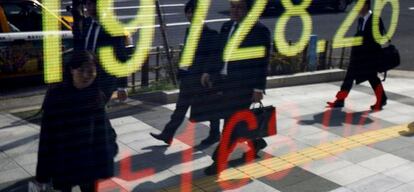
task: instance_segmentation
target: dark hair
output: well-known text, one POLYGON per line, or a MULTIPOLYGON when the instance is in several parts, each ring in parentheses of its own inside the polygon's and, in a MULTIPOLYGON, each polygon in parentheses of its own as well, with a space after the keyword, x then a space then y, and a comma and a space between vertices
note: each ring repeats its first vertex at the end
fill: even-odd
POLYGON ((86 4, 87 2, 88 1, 89 1, 95 4, 97 3, 97 0, 83 0, 83 3, 86 4))
POLYGON ((250 10, 252 8, 255 1, 256 0, 244 0, 246 4, 247 10, 250 10))
POLYGON ((80 50, 78 51, 74 51, 71 56, 70 60, 66 64, 64 68, 64 77, 63 82, 71 84, 73 80, 71 72, 72 69, 77 69, 81 67, 82 65, 86 64, 95 65, 95 67, 98 63, 97 59, 93 53, 89 51, 84 50, 80 50))
POLYGON ((368 9, 371 9, 371 0, 366 0, 365 3, 365 5, 369 6, 368 7, 368 9))
POLYGON ((189 0, 185 5, 184 9, 185 13, 189 12, 191 9, 191 12, 194 12, 195 6, 196 8, 197 0, 189 0))

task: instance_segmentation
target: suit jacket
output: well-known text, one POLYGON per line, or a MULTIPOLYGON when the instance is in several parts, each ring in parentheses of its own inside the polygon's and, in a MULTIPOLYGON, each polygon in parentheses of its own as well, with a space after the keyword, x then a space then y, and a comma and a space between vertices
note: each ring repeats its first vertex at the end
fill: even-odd
MULTIPOLYGON (((381 45, 376 42, 373 35, 372 29, 372 14, 367 20, 364 27, 363 31, 357 31, 356 36, 363 36, 363 41, 362 45, 358 46, 354 46, 351 51, 351 58, 350 63, 348 69, 349 73, 353 74, 355 78, 357 83, 360 83, 369 79, 372 77, 377 75, 377 66, 380 61, 381 57, 382 51, 381 45)), ((380 31, 383 35, 384 31, 384 27, 381 18, 380 20, 380 31)))
MULTIPOLYGON (((265 90, 266 86, 267 67, 269 62, 270 51, 271 45, 271 34, 268 28, 259 22, 254 25, 254 26, 241 44, 241 48, 245 47, 258 46, 265 46, 266 50, 266 55, 261 58, 251 59, 235 61, 228 62, 227 67, 227 81, 230 89, 234 88, 239 90, 244 89, 248 90, 252 92, 255 89, 265 90)), ((222 25, 220 36, 221 36, 221 50, 224 55, 224 49, 228 41, 228 36, 234 21, 228 21, 222 25)), ((222 66, 224 66, 224 61, 222 61, 222 66)))
MULTIPOLYGON (((264 57, 252 59, 227 62, 227 75, 225 79, 222 79, 223 100, 220 104, 222 108, 218 110, 222 112, 224 117, 227 117, 238 110, 247 108, 250 106, 253 93, 255 89, 265 90, 266 86, 267 69, 269 61, 271 42, 271 34, 267 27, 266 27, 258 21, 245 38, 240 47, 263 46, 266 48, 266 53, 264 57)), ((220 35, 221 37, 221 50, 224 55, 224 49, 228 41, 228 37, 234 21, 230 21, 223 24, 220 35)), ((222 58, 222 66, 220 69, 224 67, 224 62, 222 58)))
MULTIPOLYGON (((181 75, 181 90, 179 91, 189 92, 189 94, 201 94, 205 91, 207 91, 207 89, 203 87, 200 82, 201 76, 204 72, 205 73, 213 74, 218 72, 220 68, 219 53, 220 50, 217 49, 219 37, 218 32, 214 30, 209 28, 208 26, 204 25, 200 39, 195 54, 194 59, 191 66, 189 66, 184 75, 181 75)), ((189 28, 186 31, 185 39, 187 39, 189 28)))
MULTIPOLYGON (((102 66, 98 64, 97 69, 97 77, 96 82, 97 80, 98 85, 104 93, 108 102, 112 94, 117 88, 121 87, 125 88, 128 84, 128 78, 126 77, 118 78, 106 72, 102 66)), ((106 46, 114 46, 116 56, 122 61, 127 60, 128 56, 126 48, 126 37, 122 36, 114 37, 109 34, 101 27, 97 39, 95 50, 91 50, 96 54, 99 47, 106 46)), ((84 22, 82 34, 82 39, 83 45, 87 44, 87 35, 93 20, 90 18, 85 18, 84 22)), ((91 35, 93 37, 93 31, 91 35)), ((86 47, 82 47, 86 49, 86 47)))

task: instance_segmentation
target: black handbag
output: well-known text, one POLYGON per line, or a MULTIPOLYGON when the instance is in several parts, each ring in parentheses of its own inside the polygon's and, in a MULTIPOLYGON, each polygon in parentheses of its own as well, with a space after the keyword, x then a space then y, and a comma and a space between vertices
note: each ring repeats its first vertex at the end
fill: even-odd
POLYGON ((202 94, 195 95, 191 100, 190 119, 193 122, 199 122, 219 119, 223 119, 225 116, 223 112, 222 114, 223 108, 223 96, 221 93, 213 91, 207 91, 202 94))
POLYGON ((274 135, 278 134, 277 133, 276 108, 272 105, 268 106, 264 106, 260 101, 260 106, 257 108, 251 108, 250 110, 254 115, 256 118, 258 125, 256 129, 252 131, 251 130, 249 134, 247 137, 251 139, 258 139, 274 135))
POLYGON ((382 49, 382 54, 381 58, 382 58, 377 69, 377 72, 384 73, 384 77, 383 81, 385 81, 387 75, 387 71, 392 69, 395 68, 400 65, 400 55, 398 50, 394 45, 390 44, 389 45, 383 48, 382 49))

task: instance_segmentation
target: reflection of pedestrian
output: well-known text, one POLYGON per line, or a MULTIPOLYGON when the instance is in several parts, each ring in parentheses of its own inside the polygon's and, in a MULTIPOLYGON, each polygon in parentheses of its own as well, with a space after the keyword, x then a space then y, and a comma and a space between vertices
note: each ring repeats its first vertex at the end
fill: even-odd
MULTIPOLYGON (((116 52, 116 56, 121 60, 126 60, 127 54, 125 49, 126 45, 130 43, 127 37, 125 36, 114 37, 107 33, 99 23, 97 19, 96 0, 86 0, 86 6, 88 17, 84 19, 84 23, 83 30, 82 34, 84 43, 84 49, 92 52, 97 53, 99 47, 108 46, 114 46, 116 52)), ((105 94, 106 99, 107 103, 111 98, 114 91, 117 91, 118 95, 118 99, 123 100, 127 99, 127 89, 128 81, 127 77, 119 78, 107 73, 102 66, 98 65, 97 68, 97 78, 96 80, 99 86, 105 94)))
MULTIPOLYGON (((370 9, 370 0, 367 0, 360 12, 360 17, 358 21, 358 26, 356 36, 362 36, 363 40, 363 45, 353 47, 351 53, 351 58, 345 78, 342 84, 341 89, 337 94, 335 102, 328 102, 329 107, 336 108, 344 107, 344 102, 352 87, 354 80, 358 84, 368 80, 375 93, 376 99, 376 103, 370 107, 373 110, 382 110, 383 106, 386 105, 387 99, 382 83, 377 74, 376 66, 380 63, 379 57, 382 53, 381 49, 381 45, 376 42, 373 36, 372 13, 370 9)), ((384 27, 382 22, 380 19, 380 30, 383 34, 384 27)))
POLYGON ((105 102, 103 94, 96 85, 96 66, 97 62, 92 54, 83 50, 82 52, 75 52, 70 63, 65 73, 63 83, 50 89, 43 106, 43 114, 41 125, 36 180, 40 183, 52 183, 54 188, 66 192, 71 191, 73 186, 80 185, 82 191, 95 191, 95 182, 99 179, 108 178, 114 176, 114 157, 118 149, 115 141, 116 135, 110 124, 105 112, 105 102))
MULTIPOLYGON (((253 102, 258 102, 262 100, 266 84, 266 77, 270 51, 271 39, 270 30, 258 21, 250 31, 241 44, 241 48, 251 47, 255 47, 259 46, 265 48, 265 56, 258 58, 226 62, 223 64, 219 77, 217 81, 223 91, 223 103, 220 103, 223 107, 220 111, 224 112, 225 118, 225 125, 229 124, 229 119, 231 115, 240 110, 248 109, 253 102)), ((231 21, 224 23, 221 30, 222 48, 226 46, 229 40, 236 31, 239 24, 246 16, 253 4, 254 0, 242 0, 238 1, 231 1, 230 6, 231 21)), ((217 172, 218 155, 229 155, 227 154, 219 154, 218 149, 226 144, 231 145, 241 137, 247 137, 239 134, 244 133, 246 128, 244 123, 240 123, 236 125, 229 141, 225 141, 221 140, 219 146, 215 151, 213 155, 214 163, 204 171, 207 174, 213 174, 217 172)), ((267 146, 266 142, 262 139, 253 140, 254 147, 253 151, 257 157, 257 152, 267 146)), ((226 126, 223 132, 226 132, 226 126)))
MULTIPOLYGON (((171 117, 171 119, 167 124, 161 134, 150 134, 155 138, 170 144, 176 131, 185 118, 185 115, 196 95, 204 91, 211 85, 209 81, 209 73, 213 73, 219 69, 217 58, 216 43, 218 39, 218 35, 217 32, 211 29, 206 25, 204 25, 201 36, 194 58, 193 64, 185 71, 181 71, 183 75, 180 75, 180 91, 176 107, 171 117)), ((220 135, 219 129, 220 123, 219 119, 210 120, 210 133, 208 137, 202 141, 202 144, 208 145, 219 141, 220 135)), ((187 19, 191 22, 196 5, 196 0, 190 0, 185 7, 185 12, 187 19)), ((185 39, 187 39, 189 32, 189 27, 186 31, 185 39)))

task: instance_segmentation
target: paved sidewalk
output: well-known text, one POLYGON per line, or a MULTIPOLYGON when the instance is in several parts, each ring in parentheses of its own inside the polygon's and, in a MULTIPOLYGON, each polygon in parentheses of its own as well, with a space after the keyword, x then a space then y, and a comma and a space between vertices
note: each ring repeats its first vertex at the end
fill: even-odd
MULTIPOLYGON (((351 92, 345 108, 341 110, 330 110, 325 108, 325 102, 333 99, 340 86, 340 82, 270 89, 266 93, 264 104, 276 106, 278 135, 266 138, 269 145, 260 153, 261 158, 250 164, 241 163, 242 150, 236 150, 232 156, 231 167, 218 176, 208 177, 203 174, 203 169, 212 163, 211 155, 216 145, 205 148, 197 145, 208 135, 208 123, 197 124, 194 130, 186 128, 188 121, 183 124, 170 147, 165 147, 163 143, 150 137, 149 132, 157 133, 162 130, 174 108, 174 104, 160 105, 145 103, 132 99, 126 104, 120 104, 109 109, 111 121, 118 135, 118 143, 121 151, 116 158, 117 163, 116 170, 117 177, 101 183, 101 192, 105 189, 128 191, 238 191, 324 192, 331 191, 337 192, 368 191, 412 192, 414 187, 414 138, 410 131, 410 123, 414 122, 414 79, 390 77, 384 84, 389 100, 383 111, 373 113, 369 111, 369 106, 375 102, 375 97, 368 83, 355 86, 351 92)), ((11 113, 5 112, 0 113, 0 190, 24 189, 25 179, 30 178, 35 174, 39 128, 37 119, 30 122, 22 122, 19 117, 25 116, 20 113, 37 107, 22 109, 13 109, 11 113)))

